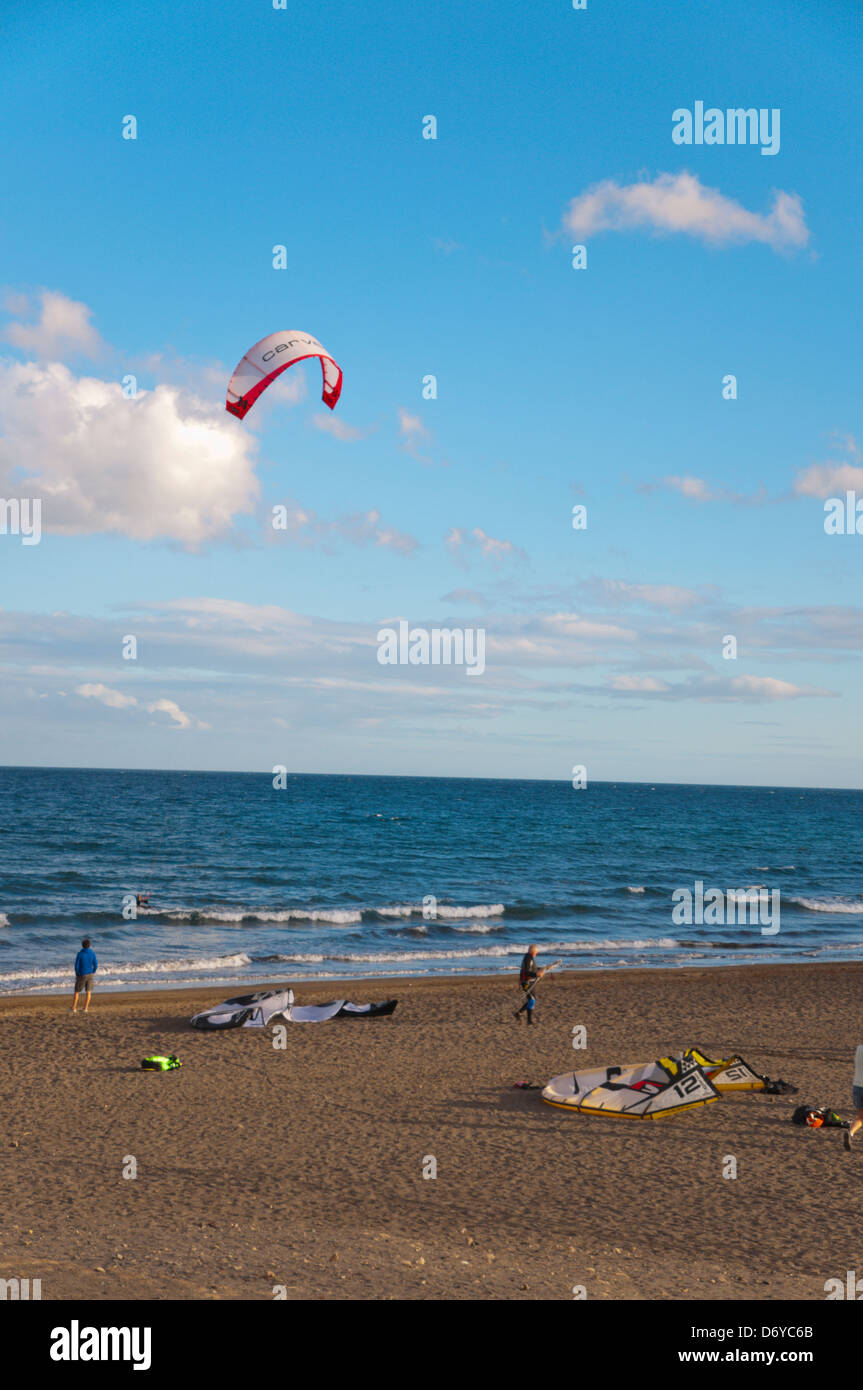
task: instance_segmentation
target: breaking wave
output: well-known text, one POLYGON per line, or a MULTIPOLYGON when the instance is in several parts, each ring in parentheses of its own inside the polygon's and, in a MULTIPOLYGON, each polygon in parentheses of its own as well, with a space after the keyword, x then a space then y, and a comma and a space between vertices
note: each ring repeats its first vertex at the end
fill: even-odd
POLYGON ((417 915, 431 921, 443 921, 502 916, 506 910, 503 903, 467 905, 452 905, 437 903, 433 909, 422 904, 403 904, 350 908, 331 907, 323 908, 300 907, 275 910, 210 907, 198 909, 150 909, 147 915, 160 917, 164 920, 201 925, 210 924, 235 925, 258 922, 267 924, 316 922, 337 926, 358 924, 364 921, 387 920, 406 920, 417 915))
POLYGON ((218 923, 228 925, 249 922, 273 923, 304 922, 322 922, 331 925, 347 925, 362 922, 362 911, 346 909, 288 909, 271 911, 263 910, 234 910, 214 908, 206 908, 192 911, 172 910, 161 912, 161 917, 168 920, 196 924, 218 923))
POLYGON ((788 902, 812 912, 863 915, 863 900, 851 900, 847 898, 819 898, 789 897, 788 902))

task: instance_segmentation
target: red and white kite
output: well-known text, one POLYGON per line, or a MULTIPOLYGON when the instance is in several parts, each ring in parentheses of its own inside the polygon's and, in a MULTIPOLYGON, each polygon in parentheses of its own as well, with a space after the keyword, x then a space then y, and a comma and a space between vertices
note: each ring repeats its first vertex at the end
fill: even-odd
POLYGON ((312 357, 318 357, 321 362, 323 377, 322 399, 327 406, 334 408, 340 396, 343 376, 342 370, 318 340, 298 330, 290 330, 271 334, 259 341, 243 356, 234 373, 227 391, 226 410, 242 419, 263 391, 284 371, 297 362, 312 357))

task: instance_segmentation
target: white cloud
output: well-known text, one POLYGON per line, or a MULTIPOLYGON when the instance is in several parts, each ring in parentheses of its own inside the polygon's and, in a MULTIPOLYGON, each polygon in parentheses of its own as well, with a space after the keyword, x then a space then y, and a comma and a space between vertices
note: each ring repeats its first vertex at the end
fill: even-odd
POLYGON ((116 690, 99 683, 87 683, 77 687, 75 693, 86 698, 93 698, 111 708, 125 708, 137 705, 137 701, 134 696, 124 695, 116 690))
POLYGON ((236 514, 251 512, 259 491, 253 468, 254 440, 219 408, 175 386, 161 385, 132 399, 126 398, 119 383, 75 375, 60 362, 47 365, 0 363, 0 413, 5 429, 0 441, 0 482, 8 489, 14 473, 16 493, 41 497, 46 531, 65 533, 119 532, 142 541, 164 536, 193 547, 229 529, 236 514))
POLYGON ((703 601, 703 595, 694 590, 667 584, 633 584, 624 580, 603 580, 593 587, 607 599, 624 603, 637 603, 666 610, 680 610, 691 607, 703 601))
POLYGON ((380 513, 375 507, 366 512, 355 512, 330 521, 319 518, 313 510, 290 503, 286 508, 286 527, 274 529, 274 536, 285 535, 306 545, 331 549, 333 541, 342 541, 360 547, 370 545, 410 555, 419 545, 415 537, 382 523, 380 513))
POLYGON ((401 447, 408 454, 417 461, 427 465, 432 465, 434 461, 431 457, 420 452, 420 446, 431 438, 430 433, 419 416, 411 413, 404 408, 398 407, 399 431, 403 441, 401 447))
POLYGON ((398 407, 399 430, 402 440, 400 447, 406 453, 425 466, 449 467, 449 461, 443 458, 436 459, 427 453, 421 452, 421 446, 432 441, 432 433, 426 426, 419 415, 410 412, 402 407, 398 407))
POLYGON ((732 679, 729 683, 732 691, 739 695, 772 700, 796 698, 817 695, 823 696, 828 694, 827 691, 798 686, 776 678, 744 675, 732 679))
POLYGON ((863 453, 855 437, 843 431, 836 430, 832 432, 835 443, 835 447, 842 449, 854 459, 858 462, 863 462, 863 453))
POLYGON ((845 459, 832 459, 815 463, 797 472, 792 489, 794 495, 821 498, 828 498, 847 491, 863 493, 863 454, 855 437, 837 430, 833 432, 833 448, 845 454, 845 459))
POLYGON ((628 675, 621 675, 613 679, 611 683, 613 690, 640 693, 649 693, 666 692, 671 688, 666 682, 653 677, 628 675))
POLYGON ((352 442, 365 438, 371 432, 348 424, 340 417, 330 412, 325 413, 321 412, 315 415, 312 419, 313 426, 321 431, 329 434, 341 441, 352 442))
POLYGON ((418 415, 412 414, 400 406, 398 412, 400 431, 403 437, 412 442, 429 437, 429 432, 418 415))
MULTIPOLYGON (((84 355, 91 359, 104 355, 106 346, 90 322, 93 313, 85 304, 72 300, 57 292, 42 291, 40 297, 40 310, 37 322, 30 324, 15 322, 6 325, 2 333, 3 340, 41 360, 61 360, 68 355, 84 355)), ((6 308, 19 317, 32 311, 26 296, 7 295, 5 302, 6 308)))
POLYGON ((636 635, 634 631, 614 624, 585 619, 579 613, 560 612, 547 615, 538 620, 541 628, 560 636, 591 641, 633 641, 636 635))
POLYGON ((172 352, 155 351, 129 359, 128 370, 133 373, 142 374, 156 384, 167 383, 222 406, 224 402, 228 374, 224 365, 216 360, 204 361, 185 358, 172 352))
MULTIPOLYGON (((690 475, 680 476, 670 475, 663 478, 661 485, 670 490, 676 491, 689 500, 701 503, 712 502, 729 502, 737 504, 760 505, 768 501, 767 491, 762 483, 755 493, 747 495, 735 492, 727 488, 714 489, 703 479, 690 475)), ((646 492, 655 491, 655 485, 645 485, 640 490, 646 492)))
POLYGON ((796 495, 826 498, 848 490, 863 494, 863 468, 846 463, 826 463, 813 465, 807 469, 799 472, 794 481, 793 490, 796 495))
POLYGON ((665 486, 673 490, 679 491, 683 496, 691 500, 700 501, 720 500, 721 495, 711 490, 708 484, 702 479, 691 476, 667 476, 663 481, 665 486))
MULTIPOLYGON (((92 698, 110 708, 120 709, 139 708, 139 700, 134 696, 128 695, 100 683, 85 683, 75 688, 75 693, 84 698, 92 698)), ((176 727, 186 729, 196 727, 196 722, 180 708, 176 702, 163 697, 147 703, 143 707, 148 713, 165 713, 173 720, 176 727)), ((202 729, 209 727, 197 721, 197 727, 202 729)))
POLYGON ((816 697, 827 699, 835 693, 821 688, 797 685, 776 678, 747 675, 727 679, 711 676, 690 679, 674 684, 649 676, 621 675, 611 679, 609 689, 621 694, 653 694, 665 697, 671 701, 687 700, 727 702, 776 701, 816 697))
POLYGON ((491 717, 492 701, 496 712, 547 711, 536 727, 550 729, 555 711, 571 712, 573 699, 599 709, 692 708, 722 707, 743 717, 757 706, 791 718, 802 700, 845 696, 835 718, 854 709, 851 674, 863 642, 863 608, 717 610, 715 596, 708 612, 598 609, 583 613, 561 606, 552 612, 485 610, 486 662, 482 704, 465 692, 463 672, 453 669, 383 671, 376 660, 377 632, 404 617, 417 626, 452 625, 441 611, 377 609, 383 615, 336 619, 270 605, 196 596, 124 606, 99 619, 62 611, 51 615, 0 611, 0 704, 25 725, 36 710, 42 723, 68 718, 79 729, 82 721, 135 744, 150 737, 187 745, 206 727, 218 728, 222 742, 236 733, 257 737, 277 717, 302 734, 335 728, 344 732, 377 719, 414 721, 420 691, 424 710, 442 720, 491 717), (119 674, 114 652, 117 632, 135 632, 147 654, 146 665, 119 674), (742 676, 717 656, 717 633, 737 632, 751 662, 742 676), (827 691, 801 675, 800 662, 830 661, 842 687, 827 691), (75 691, 71 701, 57 699, 60 690, 75 691))
POLYGON ((355 513, 344 517, 332 524, 332 530, 354 545, 363 545, 371 543, 378 547, 395 550, 404 553, 412 553, 418 544, 415 538, 392 527, 381 524, 381 516, 379 511, 373 509, 366 513, 355 513))
POLYGON ((465 564, 465 552, 478 551, 484 557, 498 567, 504 560, 512 558, 520 560, 526 559, 525 552, 509 541, 492 537, 481 528, 476 527, 469 531, 456 527, 451 527, 445 542, 452 556, 461 563, 465 564))
POLYGON ((627 185, 605 180, 572 199, 564 216, 564 227, 574 236, 585 237, 607 230, 623 231, 643 229, 661 233, 682 233, 716 246, 735 243, 760 242, 779 250, 801 247, 807 244, 810 235, 799 196, 774 189, 771 208, 768 214, 753 213, 718 190, 702 185, 697 176, 682 171, 678 174, 661 173, 651 182, 645 181, 627 185))
POLYGON ((166 698, 161 698, 146 705, 147 711, 151 713, 163 712, 167 714, 174 720, 177 727, 185 729, 193 727, 193 722, 190 717, 183 712, 175 702, 166 698))

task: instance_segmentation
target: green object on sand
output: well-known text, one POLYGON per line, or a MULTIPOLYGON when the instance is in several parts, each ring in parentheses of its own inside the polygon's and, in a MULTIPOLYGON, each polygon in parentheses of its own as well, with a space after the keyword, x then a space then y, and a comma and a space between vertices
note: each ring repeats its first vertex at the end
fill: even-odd
POLYGON ((174 1054, 170 1056, 152 1056, 144 1058, 141 1063, 141 1068, 145 1070, 160 1071, 166 1071, 178 1068, 182 1065, 179 1060, 174 1054))

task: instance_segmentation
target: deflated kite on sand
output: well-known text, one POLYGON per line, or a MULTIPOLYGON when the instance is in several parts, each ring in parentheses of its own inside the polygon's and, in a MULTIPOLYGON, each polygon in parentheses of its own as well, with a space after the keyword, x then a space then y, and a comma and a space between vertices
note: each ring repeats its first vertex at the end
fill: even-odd
POLYGON ((279 1019, 291 1022, 311 1022, 326 1021, 334 1017, 365 1018, 388 1016, 394 1012, 398 1000, 358 1005, 341 998, 323 1005, 295 1005, 293 990, 265 991, 234 998, 195 1015, 191 1020, 192 1026, 204 1030, 220 1030, 241 1027, 265 1027, 272 1021, 279 1019))
POLYGON ((772 1081, 756 1072, 739 1055, 723 1060, 711 1060, 698 1049, 690 1048, 681 1056, 660 1058, 652 1062, 608 1067, 563 1074, 552 1079, 542 1091, 542 1099, 549 1104, 572 1111, 613 1116, 657 1119, 714 1102, 725 1092, 746 1090, 780 1094, 793 1092, 796 1088, 783 1081, 772 1081))

